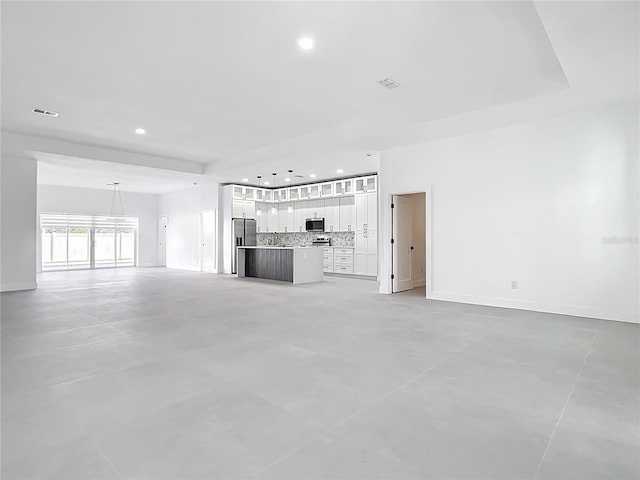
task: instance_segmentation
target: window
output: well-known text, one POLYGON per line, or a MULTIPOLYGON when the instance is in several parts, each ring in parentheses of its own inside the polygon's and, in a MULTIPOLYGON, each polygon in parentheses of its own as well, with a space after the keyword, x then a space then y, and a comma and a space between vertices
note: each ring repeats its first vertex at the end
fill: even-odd
POLYGON ((131 217, 99 217, 72 215, 42 214, 40 219, 42 256, 42 271, 132 266, 137 266, 137 245, 138 219, 131 217))

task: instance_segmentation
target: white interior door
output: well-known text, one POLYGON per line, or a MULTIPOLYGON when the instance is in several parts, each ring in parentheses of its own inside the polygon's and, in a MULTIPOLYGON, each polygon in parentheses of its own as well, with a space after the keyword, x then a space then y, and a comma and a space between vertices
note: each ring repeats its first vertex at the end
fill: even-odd
POLYGON ((411 200, 405 197, 394 195, 392 201, 394 205, 393 212, 393 283, 393 293, 411 289, 413 288, 412 269, 412 220, 413 216, 411 200))
POLYGON ((206 210, 201 213, 201 271, 215 273, 215 258, 216 246, 215 242, 216 222, 216 210, 206 210))
POLYGON ((166 248, 167 226, 168 220, 167 216, 162 216, 159 218, 158 235, 158 266, 166 266, 166 248))

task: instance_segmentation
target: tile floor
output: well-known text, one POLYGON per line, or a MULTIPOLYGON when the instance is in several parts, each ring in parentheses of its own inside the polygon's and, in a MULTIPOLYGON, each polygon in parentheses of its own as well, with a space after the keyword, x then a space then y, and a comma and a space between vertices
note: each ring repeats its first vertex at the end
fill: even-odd
POLYGON ((391 296, 378 295, 376 282, 332 277, 322 284, 295 286, 157 268, 41 274, 37 291, 1 294, 2 388, 2 479, 120 479, 256 478, 261 479, 413 479, 421 478, 510 479, 636 479, 640 477, 640 326, 599 320, 424 300, 424 289, 391 296))

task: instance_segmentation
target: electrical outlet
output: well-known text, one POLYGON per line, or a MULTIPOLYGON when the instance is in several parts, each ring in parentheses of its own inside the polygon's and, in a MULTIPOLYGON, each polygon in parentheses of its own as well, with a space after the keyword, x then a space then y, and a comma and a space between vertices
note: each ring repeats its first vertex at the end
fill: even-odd
POLYGON ((511 281, 511 288, 514 289, 519 289, 519 281, 511 281))

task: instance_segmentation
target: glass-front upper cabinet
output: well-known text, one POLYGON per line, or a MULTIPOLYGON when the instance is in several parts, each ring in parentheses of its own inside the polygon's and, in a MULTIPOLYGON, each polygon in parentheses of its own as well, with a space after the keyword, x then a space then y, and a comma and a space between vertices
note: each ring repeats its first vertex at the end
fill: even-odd
POLYGON ((241 186, 233 186, 233 190, 232 188, 233 194, 233 199, 244 199, 244 188, 241 186))
POLYGON ((281 202, 287 201, 288 199, 288 190, 287 188, 284 188, 274 191, 275 198, 274 196, 274 201, 281 202))
POLYGON ((255 200, 258 201, 263 201, 264 199, 264 189, 259 189, 259 188, 255 190, 255 200))
POLYGON ((360 193, 375 192, 377 189, 377 176, 371 176, 367 177, 361 177, 355 179, 355 193, 360 193))
POLYGON ((289 199, 292 201, 299 200, 300 198, 300 188, 298 187, 291 187, 287 190, 289 190, 289 199))
POLYGON ((333 182, 328 182, 320 184, 320 193, 321 197, 332 197, 333 195, 333 186, 334 186, 333 182))
POLYGON ((252 187, 244 187, 244 198, 247 200, 255 200, 256 196, 256 189, 252 187))
POLYGON ((353 179, 345 179, 343 180, 339 180, 334 182, 334 193, 336 196, 341 195, 353 195, 353 179))
POLYGON ((264 201, 269 202, 273 201, 273 192, 274 191, 265 189, 264 192, 264 201))
POLYGON ((233 199, 250 200, 257 200, 256 193, 256 188, 252 187, 248 187, 238 186, 234 185, 232 190, 233 192, 233 199))
POLYGON ((303 186, 299 187, 300 195, 300 199, 306 199, 310 198, 310 188, 307 184, 306 186, 303 186))
POLYGON ((309 198, 319 198, 320 196, 320 185, 318 184, 313 184, 309 186, 309 198))

